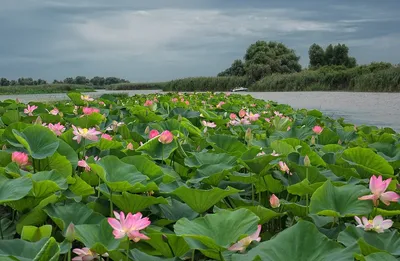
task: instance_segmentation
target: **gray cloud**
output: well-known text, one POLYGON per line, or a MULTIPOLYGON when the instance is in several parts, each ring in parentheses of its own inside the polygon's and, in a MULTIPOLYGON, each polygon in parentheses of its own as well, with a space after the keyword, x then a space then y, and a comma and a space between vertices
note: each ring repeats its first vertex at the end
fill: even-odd
POLYGON ((395 1, 385 1, 385 5, 371 0, 356 1, 340 6, 337 1, 300 1, 286 1, 273 4, 255 0, 210 1, 178 0, 167 1, 155 0, 136 3, 132 1, 78 0, 63 1, 57 0, 20 0, 17 5, 13 0, 3 0, 0 12, 0 35, 5 36, 0 43, 0 76, 15 78, 22 76, 40 77, 48 79, 61 78, 73 75, 111 75, 139 81, 157 81, 189 76, 214 75, 229 66, 233 60, 242 57, 248 45, 259 39, 281 41, 297 51, 304 66, 308 64, 307 53, 308 47, 315 42, 323 45, 340 42, 348 44, 353 55, 362 63, 380 60, 399 63, 400 55, 397 51, 400 41, 400 34, 396 33, 400 21, 397 16, 395 7, 400 7, 395 1))

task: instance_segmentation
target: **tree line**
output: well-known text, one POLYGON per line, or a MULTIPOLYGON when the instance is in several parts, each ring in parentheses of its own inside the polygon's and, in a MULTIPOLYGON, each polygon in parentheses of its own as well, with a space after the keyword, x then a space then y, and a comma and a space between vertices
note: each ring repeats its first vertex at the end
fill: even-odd
MULTIPOLYGON (((76 76, 75 78, 71 77, 66 78, 63 80, 54 80, 51 84, 71 84, 84 85, 101 86, 105 86, 114 84, 125 83, 129 83, 129 81, 127 80, 116 77, 101 77, 97 76, 90 79, 84 76, 76 76)), ((25 86, 45 85, 49 83, 45 80, 41 79, 34 80, 33 78, 24 78, 22 77, 16 80, 9 80, 3 77, 4 78, 0 78, 0 86, 18 86, 16 85, 25 86)))
MULTIPOLYGON (((297 56, 294 50, 289 48, 282 43, 275 42, 257 41, 256 43, 252 44, 248 47, 244 56, 243 60, 239 59, 235 60, 229 68, 218 74, 218 76, 245 76, 252 82, 258 81, 267 76, 278 73, 278 74, 293 73, 302 71, 302 67, 299 62, 301 56, 297 56)), ((349 56, 349 48, 344 44, 328 45, 325 50, 319 45, 314 43, 314 44, 310 46, 308 54, 310 62, 309 69, 317 69, 326 66, 343 66, 347 68, 352 68, 358 65, 354 57, 349 56)))

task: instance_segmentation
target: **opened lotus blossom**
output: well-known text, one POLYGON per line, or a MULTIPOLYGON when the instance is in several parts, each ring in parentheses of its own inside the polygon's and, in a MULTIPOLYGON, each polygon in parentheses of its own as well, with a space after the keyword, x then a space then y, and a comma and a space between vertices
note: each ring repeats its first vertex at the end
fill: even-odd
POLYGON ((89 102, 93 101, 95 100, 88 95, 81 95, 81 100, 89 102))
POLYGON ((62 134, 65 130, 65 126, 60 123, 55 124, 49 123, 47 127, 52 131, 58 136, 62 135, 62 134))
POLYGON ((359 200, 372 200, 374 205, 374 206, 378 206, 380 200, 386 205, 390 205, 390 202, 397 202, 400 198, 400 196, 396 193, 391 191, 385 192, 390 183, 392 179, 390 178, 386 180, 382 181, 382 176, 376 177, 374 174, 370 179, 369 188, 370 190, 373 194, 360 197, 359 200))
POLYGON ((260 116, 259 114, 254 114, 251 112, 247 115, 249 120, 252 121, 257 121, 260 116))
POLYGON ((314 133, 318 134, 318 135, 322 133, 323 129, 321 126, 316 125, 316 127, 315 125, 312 129, 314 133))
POLYGON ((113 234, 116 239, 120 239, 126 236, 131 240, 138 243, 141 239, 146 240, 151 239, 139 231, 144 229, 151 224, 151 223, 148 217, 142 218, 142 214, 139 212, 133 215, 129 212, 126 216, 123 212, 118 213, 114 211, 115 218, 107 218, 108 222, 113 229, 113 234))
POLYGON ((279 164, 278 162, 281 171, 283 171, 290 175, 292 175, 292 173, 291 173, 289 168, 286 163, 282 162, 284 161, 279 161, 279 164))
POLYGON ((356 220, 358 224, 357 227, 363 228, 366 231, 374 231, 378 233, 382 233, 387 229, 388 229, 393 226, 393 221, 389 219, 384 220, 382 216, 378 215, 372 220, 368 220, 365 216, 364 218, 363 216, 361 221, 359 217, 355 216, 355 220, 356 220))
POLYGON ((27 114, 29 115, 27 116, 33 116, 33 112, 39 107, 35 105, 29 106, 31 105, 27 105, 27 107, 28 108, 24 109, 24 113, 27 114))
POLYGON ((108 254, 106 253, 102 255, 100 255, 86 247, 85 247, 81 249, 77 248, 73 249, 72 252, 79 256, 72 258, 72 261, 86 261, 95 260, 100 259, 98 260, 102 260, 104 259, 100 257, 108 257, 108 254))
POLYGON ((27 154, 23 152, 17 152, 17 151, 12 153, 12 162, 14 162, 21 167, 28 165, 29 161, 29 158, 27 154))
POLYGON ((260 242, 261 238, 259 235, 261 231, 262 226, 260 225, 258 225, 256 232, 251 235, 240 240, 236 243, 232 245, 232 246, 228 248, 231 251, 237 251, 244 252, 247 247, 254 241, 260 242))
POLYGON ((59 114, 59 110, 56 108, 52 109, 50 112, 49 110, 49 114, 54 115, 58 115, 59 114))
POLYGON ((87 162, 85 161, 87 160, 79 160, 78 162, 78 166, 84 168, 86 172, 90 172, 91 170, 91 169, 87 162))
POLYGON ((112 136, 108 134, 103 134, 102 133, 101 138, 108 140, 112 141, 110 140, 112 140, 112 136))
POLYGON ((216 126, 217 125, 213 122, 207 122, 203 120, 202 123, 203 126, 211 128, 215 128, 216 126))
POLYGON ((159 142, 163 144, 168 144, 172 142, 174 137, 172 133, 170 131, 166 130, 167 131, 163 131, 158 139, 159 142))
POLYGON ((84 114, 85 115, 89 115, 93 113, 99 113, 100 111, 99 109, 95 108, 88 107, 84 107, 82 110, 84 114))
POLYGON ((99 139, 97 135, 101 134, 101 132, 96 130, 95 128, 89 128, 91 129, 75 127, 76 126, 72 125, 74 137, 73 136, 73 140, 76 140, 78 144, 81 142, 82 138, 87 139, 93 141, 98 141, 98 139, 99 139))

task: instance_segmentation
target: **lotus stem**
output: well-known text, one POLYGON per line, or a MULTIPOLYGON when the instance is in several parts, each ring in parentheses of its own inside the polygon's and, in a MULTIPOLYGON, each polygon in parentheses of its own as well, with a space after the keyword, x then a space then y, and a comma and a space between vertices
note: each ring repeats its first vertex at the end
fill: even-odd
POLYGON ((195 259, 194 260, 195 256, 195 249, 193 249, 192 254, 191 261, 194 261, 195 259))
POLYGON ((4 238, 2 226, 2 223, 0 219, 0 233, 2 241, 4 238))
POLYGON ((223 256, 221 251, 219 251, 220 260, 222 261, 226 261, 225 260, 223 256))
MULTIPOLYGON (((309 210, 309 196, 307 192, 306 197, 306 213, 308 216, 309 210)), ((309 171, 309 168, 307 165, 306 170, 306 178, 308 182, 309 171)))
POLYGON ((71 261, 71 249, 69 249, 68 252, 68 261, 71 261))
POLYGON ((129 261, 129 257, 130 243, 129 245, 130 242, 128 238, 128 242, 126 250, 126 260, 129 261))
POLYGON ((113 208, 112 195, 112 191, 110 188, 110 217, 113 217, 113 208))

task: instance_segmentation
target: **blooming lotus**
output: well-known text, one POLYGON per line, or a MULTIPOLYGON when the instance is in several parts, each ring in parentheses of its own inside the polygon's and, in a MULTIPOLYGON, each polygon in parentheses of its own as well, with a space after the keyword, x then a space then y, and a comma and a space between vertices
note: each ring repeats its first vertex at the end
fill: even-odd
POLYGON ((81 100, 88 102, 94 101, 95 100, 88 95, 81 95, 81 100))
POLYGON ((49 123, 47 127, 52 131, 58 136, 62 135, 62 134, 65 130, 65 126, 60 123, 55 124, 49 123))
POLYGON ((358 224, 357 227, 363 228, 366 231, 375 231, 378 233, 382 233, 387 229, 388 229, 393 225, 393 221, 389 219, 384 220, 382 216, 378 215, 372 220, 368 220, 365 216, 364 218, 363 216, 361 221, 359 217, 355 216, 355 220, 356 220, 358 224))
POLYGON ((102 133, 101 138, 108 140, 112 141, 110 140, 112 140, 112 136, 108 134, 103 134, 102 133))
POLYGON ((39 106, 31 105, 33 106, 27 105, 27 107, 28 108, 24 109, 24 113, 27 114, 29 115, 27 116, 33 116, 34 109, 35 111, 38 107, 39 106))
POLYGON ((222 101, 220 102, 216 105, 216 108, 221 108, 223 104, 224 106, 225 102, 222 101))
POLYGON ((177 98, 172 98, 171 101, 175 103, 179 101, 178 100, 177 98))
POLYGON ((174 137, 172 133, 170 131, 166 130, 167 131, 163 131, 158 139, 158 141, 162 143, 163 144, 168 144, 172 142, 174 137))
POLYGON ((292 175, 290 172, 290 170, 286 163, 285 163, 281 161, 279 161, 279 164, 280 170, 286 172, 288 174, 292 175))
POLYGON ((247 115, 245 114, 247 114, 245 110, 241 109, 239 112, 239 117, 242 118, 245 116, 247 115))
POLYGON ((105 129, 108 131, 116 131, 118 127, 122 126, 123 124, 124 126, 124 122, 120 122, 114 121, 105 129))
POLYGON ((12 162, 14 162, 21 167, 28 165, 28 161, 29 159, 27 154, 22 152, 17 152, 17 151, 12 153, 12 162))
POLYGON ((81 249, 77 248, 73 249, 72 252, 79 256, 77 256, 72 259, 72 261, 83 261, 98 260, 96 259, 103 260, 101 257, 108 257, 108 254, 106 253, 100 256, 100 255, 93 251, 92 251, 88 248, 85 247, 81 249))
POLYGON ((252 121, 257 121, 260 116, 259 114, 254 114, 251 112, 247 115, 249 120, 252 121))
POLYGON ((237 117, 238 116, 234 113, 232 113, 231 112, 230 117, 231 120, 235 120, 237 117))
POLYGON ((359 200, 372 200, 375 206, 378 206, 380 199, 385 205, 389 205, 391 201, 392 202, 397 202, 400 198, 400 196, 396 193, 391 191, 385 192, 390 183, 392 179, 390 178, 386 180, 382 181, 382 176, 376 177, 374 174, 370 179, 369 188, 370 190, 373 194, 360 197, 359 200))
POLYGON ((53 108, 50 112, 49 110, 49 114, 54 115, 58 115, 59 114, 59 110, 57 108, 53 108))
POLYGON ((281 117, 284 115, 278 111, 274 111, 275 116, 281 117))
POLYGON ((316 127, 315 125, 312 129, 314 133, 318 134, 318 135, 322 133, 323 129, 321 126, 316 125, 316 127))
POLYGON ((85 115, 89 115, 93 113, 99 113, 100 111, 100 110, 96 108, 84 107, 82 110, 84 114, 85 115))
POLYGON ((213 128, 217 127, 215 126, 217 125, 213 122, 207 122, 203 120, 202 122, 203 126, 213 128))
POLYGON ((73 140, 76 140, 78 144, 80 143, 82 138, 87 139, 93 141, 98 141, 98 136, 96 136, 102 133, 94 128, 89 128, 91 129, 75 127, 76 126, 72 125, 74 137, 73 136, 73 140))
POLYGON ((159 131, 154 129, 155 130, 151 130, 149 133, 149 139, 153 139, 155 137, 159 135, 159 131))
POLYGON ((269 124, 271 122, 270 118, 265 118, 265 122, 266 120, 269 124))
POLYGON ((86 170, 84 171, 90 172, 91 170, 91 169, 87 162, 85 161, 87 160, 79 160, 78 162, 78 166, 83 168, 86 170))
POLYGON ((145 104, 144 102, 144 106, 149 106, 149 107, 153 105, 153 101, 149 100, 146 100, 145 104))
POLYGON ((236 243, 232 245, 232 246, 228 248, 231 251, 237 251, 244 252, 246 248, 250 245, 252 241, 256 241, 260 242, 261 238, 259 235, 261 231, 261 225, 258 225, 256 232, 251 235, 240 240, 236 243))
POLYGON ((125 218, 125 214, 122 212, 118 213, 114 211, 115 218, 107 218, 108 222, 113 229, 113 234, 116 239, 120 239, 126 236, 131 240, 137 242, 142 239, 146 240, 151 239, 139 231, 144 229, 151 224, 151 223, 148 217, 142 218, 142 214, 139 212, 133 215, 130 213, 128 213, 125 218))
POLYGON ((251 123, 247 118, 243 118, 240 120, 240 124, 245 125, 250 125, 251 123))
POLYGON ((280 205, 280 201, 278 197, 277 198, 275 194, 272 194, 272 195, 269 200, 270 204, 272 208, 278 208, 280 205))

